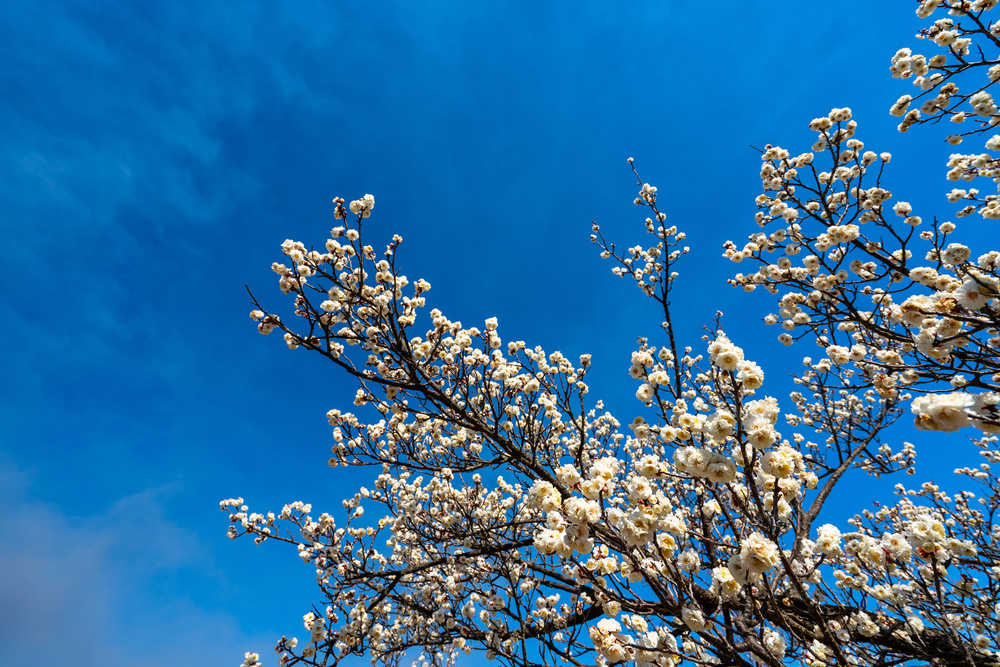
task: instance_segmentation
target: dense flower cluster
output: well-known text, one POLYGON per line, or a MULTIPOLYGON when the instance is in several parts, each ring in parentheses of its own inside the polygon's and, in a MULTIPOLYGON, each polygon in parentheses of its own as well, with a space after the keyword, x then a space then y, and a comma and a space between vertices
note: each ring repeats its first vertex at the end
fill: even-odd
POLYGON ((792 158, 786 150, 770 146, 762 153, 764 193, 757 197, 757 223, 765 232, 752 233, 742 248, 728 241, 723 255, 735 262, 755 261, 756 272, 736 274, 732 282, 750 292, 761 287, 780 297, 778 313, 766 316, 765 323, 782 325, 781 342, 789 345, 809 331, 825 350, 825 358, 814 367, 821 372, 834 369, 853 386, 867 386, 883 397, 897 397, 900 391, 935 391, 942 379, 968 392, 962 396, 930 394, 913 403, 919 429, 951 431, 970 425, 988 433, 1000 433, 997 408, 1000 398, 1000 321, 1000 253, 992 250, 974 257, 968 245, 951 241, 957 225, 933 222, 931 231, 917 234, 912 230, 923 222, 906 201, 891 204, 892 193, 883 186, 883 172, 891 156, 864 150, 849 109, 835 109, 826 117, 813 120, 810 127, 820 133, 812 151, 792 158), (914 252, 919 242, 928 244, 919 261, 914 252), (830 162, 829 170, 817 171, 820 159, 830 162), (898 249, 886 245, 885 238, 897 239, 898 249))
MULTIPOLYGON (((774 382, 715 321, 702 341, 679 345, 669 306, 686 235, 665 222, 656 187, 642 181, 631 159, 648 242, 617 251, 595 223, 591 237, 617 276, 630 279, 662 315, 662 335, 639 338, 627 365, 635 390, 637 416, 623 424, 592 398, 586 379, 592 362, 504 338, 496 318, 469 327, 428 306, 429 282, 407 279, 395 262, 403 239, 395 235, 382 251, 368 244, 374 196, 334 201, 336 226, 320 251, 287 239, 274 266, 279 289, 294 301, 293 315, 282 318, 255 301, 251 316, 262 335, 280 330, 288 347, 324 357, 357 383, 353 411, 330 409, 331 466, 374 466, 374 482, 343 501, 343 513, 315 512, 310 504, 294 502, 275 512, 252 512, 241 497, 225 500, 230 537, 288 543, 314 572, 323 600, 303 617, 304 638, 280 639, 278 664, 332 665, 356 655, 393 665, 413 650, 420 665, 448 665, 473 652, 512 666, 633 663, 641 667, 693 664, 786 665, 999 665, 1000 526, 997 476, 1000 390, 1000 254, 957 242, 955 223, 927 222, 887 188, 891 155, 865 149, 850 108, 837 108, 810 123, 812 150, 796 154, 770 144, 763 150, 756 230, 745 244, 725 243, 725 257, 754 267, 731 281, 749 292, 761 287, 778 297, 778 312, 765 317, 789 346, 803 337, 819 344, 820 358, 807 357, 783 410, 774 382), (911 472, 917 451, 887 430, 908 409, 922 431, 976 433, 972 451, 986 462, 956 469, 966 489, 950 495, 931 481, 913 489, 897 484, 898 502, 862 510, 846 523, 827 505, 845 477, 911 472)), ((987 65, 989 83, 1000 79, 1000 65, 975 60, 981 48, 1000 54, 1000 28, 985 17, 996 1, 923 0, 917 14, 949 13, 919 35, 945 51, 929 58, 903 49, 891 61, 893 76, 913 79, 920 92, 891 106, 904 131, 940 114, 979 124, 973 135, 1000 122, 987 85, 963 98, 956 78, 975 64, 987 65)), ((992 158, 953 156, 959 179, 994 176, 992 158)), ((998 199, 955 189, 947 197, 989 220, 998 199)), ((244 667, 261 665, 258 654, 246 653, 244 667)))

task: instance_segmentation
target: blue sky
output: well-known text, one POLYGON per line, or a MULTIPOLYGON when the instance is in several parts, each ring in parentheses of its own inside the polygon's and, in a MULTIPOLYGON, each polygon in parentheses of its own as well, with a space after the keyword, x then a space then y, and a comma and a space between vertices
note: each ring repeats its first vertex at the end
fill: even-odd
POLYGON ((325 411, 349 405, 354 390, 318 361, 255 333, 244 282, 266 303, 285 306, 269 267, 285 237, 321 245, 332 223, 332 198, 375 194, 378 229, 405 236, 401 259, 407 275, 431 281, 433 305, 468 324, 498 315, 501 336, 573 355, 594 352, 593 392, 629 422, 637 406, 626 370, 636 335, 656 335, 656 317, 634 288, 616 281, 588 241, 592 219, 624 247, 643 238, 628 155, 659 191, 670 221, 686 231, 693 249, 675 306, 691 342, 718 308, 726 312, 723 328, 775 377, 795 369, 800 350, 787 351, 759 321, 772 303, 735 292, 723 282, 735 269, 720 257, 722 241, 752 232, 760 159, 749 146, 776 143, 801 151, 814 141, 805 124, 835 106, 851 106, 869 148, 894 152, 891 179, 901 198, 943 211, 945 147, 933 132, 899 135, 886 110, 909 87, 888 75, 889 58, 919 27, 910 1, 754 2, 550 2, 43 3, 8 0, 0 5, 0 124, 0 207, 4 357, 0 402, 0 663, 12 665, 146 666, 239 664, 244 650, 256 649, 273 665, 273 640, 299 631, 313 588, 311 571, 288 550, 228 541, 218 500, 240 494, 261 511, 298 499, 331 508, 358 483, 326 467, 330 443, 325 411))

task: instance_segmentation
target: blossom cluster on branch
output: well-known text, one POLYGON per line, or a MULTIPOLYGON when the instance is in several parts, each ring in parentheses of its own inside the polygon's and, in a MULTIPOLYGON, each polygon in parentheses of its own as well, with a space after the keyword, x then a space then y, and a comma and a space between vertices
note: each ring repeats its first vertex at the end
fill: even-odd
MULTIPOLYGON (((955 242, 958 224, 925 220, 888 190, 890 155, 865 148, 849 108, 838 108, 808 124, 815 140, 807 153, 764 147, 756 230, 743 245, 726 242, 724 256, 753 268, 730 281, 748 291, 763 289, 778 297, 778 312, 763 319, 782 326, 782 343, 817 343, 818 357, 806 357, 784 410, 763 370, 715 318, 702 341, 679 342, 669 307, 687 245, 657 203, 657 189, 635 174, 648 242, 619 250, 594 223, 591 237, 615 275, 633 281, 661 317, 661 333, 639 339, 628 365, 641 415, 622 425, 589 390, 590 355, 574 359, 502 337, 496 318, 469 327, 428 305, 429 282, 408 280, 396 263, 403 240, 398 235, 378 251, 369 241, 374 196, 334 201, 337 225, 320 251, 288 239, 273 267, 281 290, 294 300, 294 316, 282 318, 253 299, 259 333, 282 332, 287 346, 323 357, 357 385, 353 411, 330 409, 333 467, 372 466, 373 483, 343 501, 344 514, 322 513, 299 501, 276 512, 252 512, 240 497, 223 501, 231 537, 288 543, 314 572, 322 600, 303 617, 304 636, 278 642, 279 664, 333 665, 354 655, 392 666, 414 657, 420 665, 450 665, 474 651, 507 665, 786 665, 1000 665, 1000 526, 997 476, 1000 390, 1000 253, 955 242), (918 448, 898 441, 889 427, 909 410, 922 431, 973 433, 969 450, 985 462, 956 469, 963 490, 949 493, 929 482, 913 488, 898 483, 896 504, 861 510, 846 522, 829 498, 850 477, 912 473, 918 448)), ((920 34, 943 51, 929 58, 902 49, 891 61, 893 76, 913 79, 921 93, 892 105, 903 131, 945 116, 977 125, 962 137, 985 133, 1000 121, 987 89, 1000 78, 1000 23, 987 20, 995 1, 923 0, 917 14, 948 13, 920 34), (965 97, 956 87, 961 75, 984 66, 988 76, 965 97)), ((999 178, 993 155, 951 157, 949 179, 999 178)), ((1000 197, 953 189, 947 199, 967 203, 955 217, 978 213, 990 225, 1000 197)), ((987 139, 986 150, 1000 150, 1000 135, 987 139)), ((246 653, 245 667, 261 664, 258 654, 246 653)))

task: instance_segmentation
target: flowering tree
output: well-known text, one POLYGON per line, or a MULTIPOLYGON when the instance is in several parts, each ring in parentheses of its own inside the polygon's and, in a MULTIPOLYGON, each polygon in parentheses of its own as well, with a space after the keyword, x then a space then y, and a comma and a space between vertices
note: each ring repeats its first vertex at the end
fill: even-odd
MULTIPOLYGON (((634 204, 646 208, 649 244, 619 251, 594 224, 592 238, 617 275, 632 280, 663 316, 659 340, 640 338, 629 368, 643 413, 624 428, 588 391, 589 355, 574 359, 500 338, 495 318, 470 328, 427 306, 428 282, 407 280, 396 263, 402 239, 395 235, 382 253, 366 243, 374 197, 334 201, 338 225, 321 251, 290 240, 281 246, 289 264, 273 264, 282 291, 294 299, 294 318, 283 319, 253 299, 260 333, 282 330, 287 346, 322 356, 358 385, 355 404, 375 420, 332 409, 333 466, 374 466, 375 483, 343 501, 349 515, 341 522, 298 501, 275 513, 252 513, 239 498, 221 503, 231 517, 230 536, 294 544, 301 559, 314 566, 322 600, 304 619, 307 638, 279 641, 279 664, 331 665, 354 655, 395 666, 408 654, 434 666, 476 651, 508 665, 675 664, 1000 665, 1000 531, 997 475, 1000 389, 1000 251, 977 255, 952 239, 955 223, 924 220, 887 189, 890 155, 866 150, 845 107, 808 124, 816 139, 810 150, 796 155, 775 145, 763 149, 757 230, 743 246, 727 241, 724 256, 753 267, 730 281, 746 290, 766 289, 779 299, 779 311, 764 320, 782 326, 781 342, 816 341, 820 359, 807 358, 785 413, 766 389, 764 373, 715 322, 697 347, 677 340, 669 309, 685 238, 658 207, 656 188, 643 183, 634 204), (986 464, 956 470, 965 490, 947 494, 929 482, 912 489, 897 483, 898 502, 841 522, 827 502, 835 487, 850 476, 912 472, 913 445, 896 446, 886 429, 909 409, 919 430, 951 432, 967 429, 986 464)), ((945 15, 919 34, 938 50, 930 59, 903 48, 892 59, 893 76, 912 79, 918 91, 891 106, 902 130, 947 119, 965 131, 947 138, 953 145, 989 134, 1000 118, 989 89, 1000 77, 1000 24, 987 16, 997 0, 923 0, 919 16, 945 15)), ((986 138, 987 153, 951 156, 949 180, 1000 179, 1000 133, 986 138)), ((1000 218, 1000 197, 973 189, 952 189, 947 199, 964 204, 955 217, 1000 218)))

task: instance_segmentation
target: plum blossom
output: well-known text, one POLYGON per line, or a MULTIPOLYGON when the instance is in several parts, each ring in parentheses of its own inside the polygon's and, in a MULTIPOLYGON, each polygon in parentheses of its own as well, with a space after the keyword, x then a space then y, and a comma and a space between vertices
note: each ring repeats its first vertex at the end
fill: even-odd
POLYGON ((972 418, 967 409, 974 405, 976 401, 974 396, 964 393, 949 393, 947 394, 932 394, 920 397, 914 400, 911 408, 916 417, 914 423, 917 428, 923 430, 950 432, 955 432, 964 427, 972 424, 972 418))

